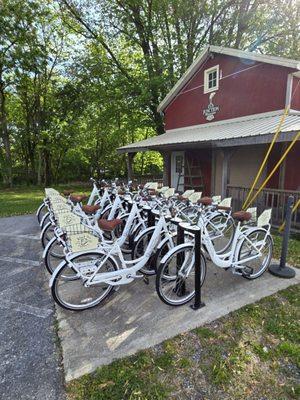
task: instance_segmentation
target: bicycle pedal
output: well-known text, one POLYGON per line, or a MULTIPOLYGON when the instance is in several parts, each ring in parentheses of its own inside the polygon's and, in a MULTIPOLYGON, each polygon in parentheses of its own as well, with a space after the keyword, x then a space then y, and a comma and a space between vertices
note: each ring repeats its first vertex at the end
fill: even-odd
POLYGON ((242 269, 240 268, 237 268, 233 269, 233 274, 240 275, 241 277, 242 273, 242 269))
POLYGON ((253 274, 253 268, 251 267, 247 267, 247 266, 243 269, 244 275, 249 276, 253 274))
POLYGON ((146 285, 149 285, 149 278, 146 276, 145 277, 144 275, 143 280, 146 285))

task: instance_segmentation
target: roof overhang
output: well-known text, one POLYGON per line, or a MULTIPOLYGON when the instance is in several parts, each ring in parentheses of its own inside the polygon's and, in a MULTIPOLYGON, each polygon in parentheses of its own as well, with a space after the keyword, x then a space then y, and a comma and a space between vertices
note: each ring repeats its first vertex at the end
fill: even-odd
POLYGON ((172 101, 177 95, 187 84, 206 60, 209 56, 210 53, 224 54, 230 56, 237 57, 241 59, 252 60, 258 62, 271 64, 289 68, 300 71, 300 60, 294 60, 281 57, 278 57, 243 51, 235 49, 211 45, 206 47, 201 54, 197 57, 184 74, 178 81, 171 90, 162 101, 157 108, 158 112, 163 112, 166 108, 172 101))
MULTIPOLYGON (((279 111, 259 114, 216 122, 170 130, 164 134, 118 148, 118 153, 133 153, 154 150, 164 151, 182 148, 222 147, 269 143, 277 130, 284 110, 277 110, 279 111)), ((291 141, 300 129, 300 111, 296 111, 292 110, 286 118, 282 126, 281 132, 277 140, 280 141, 291 141)))

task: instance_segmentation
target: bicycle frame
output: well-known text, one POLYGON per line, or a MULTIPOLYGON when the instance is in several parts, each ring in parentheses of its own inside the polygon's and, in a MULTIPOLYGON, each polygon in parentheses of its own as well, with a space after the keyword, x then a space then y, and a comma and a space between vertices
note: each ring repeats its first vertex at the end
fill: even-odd
MULTIPOLYGON (((83 256, 86 252, 78 253, 70 257, 66 256, 66 260, 70 266, 78 275, 78 277, 85 279, 84 285, 87 287, 101 283, 105 283, 113 286, 117 286, 127 284, 133 281, 134 279, 143 277, 143 275, 137 275, 137 272, 146 265, 152 254, 153 249, 155 248, 160 240, 162 231, 166 223, 164 216, 161 216, 157 224, 143 256, 135 260, 125 260, 120 245, 120 241, 116 240, 112 246, 108 247, 104 245, 98 255, 104 257, 96 268, 96 269, 88 279, 82 274, 80 269, 76 265, 72 263, 72 258, 82 254, 83 256), (118 265, 115 256, 119 258, 121 266, 117 271, 107 272, 102 272, 98 273, 102 266, 109 258, 112 259, 115 264, 118 265)), ((50 287, 52 286, 57 272, 54 273, 50 281, 50 287)), ((55 271, 58 271, 62 264, 61 262, 55 271)), ((128 218, 127 224, 129 229, 130 227, 128 218)), ((133 212, 131 216, 135 216, 133 212)), ((125 225, 124 232, 126 227, 125 225)))
POLYGON ((243 268, 243 264, 247 262, 255 259, 261 255, 260 248, 266 243, 266 238, 269 234, 270 226, 267 230, 262 228, 253 227, 246 230, 241 230, 241 224, 242 223, 238 222, 235 231, 230 251, 226 253, 221 254, 217 254, 215 250, 211 239, 207 231, 206 226, 202 226, 203 236, 203 242, 210 257, 213 263, 217 266, 221 268, 229 268, 229 267, 234 269, 239 268, 243 268), (237 261, 238 257, 239 243, 242 239, 246 239, 249 244, 257 253, 257 254, 245 259, 241 261, 237 261), (250 233, 259 230, 266 232, 263 240, 257 243, 254 243, 249 240, 248 235, 250 233), (258 245, 261 245, 259 249, 258 245))
POLYGON ((94 198, 97 197, 99 198, 100 197, 99 194, 99 190, 95 182, 93 182, 93 189, 89 197, 87 204, 88 205, 90 206, 91 205, 94 203, 94 198))

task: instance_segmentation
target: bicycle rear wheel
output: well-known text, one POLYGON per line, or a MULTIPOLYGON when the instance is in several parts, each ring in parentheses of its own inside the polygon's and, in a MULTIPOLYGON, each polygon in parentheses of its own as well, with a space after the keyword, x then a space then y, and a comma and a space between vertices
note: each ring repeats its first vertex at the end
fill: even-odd
MULTIPOLYGON (((85 283, 98 267, 102 260, 107 256, 103 253, 95 252, 89 252, 77 256, 73 258, 69 265, 66 261, 55 273, 54 279, 51 288, 52 295, 57 304, 66 309, 70 310, 79 311, 88 309, 94 307, 106 299, 113 289, 113 286, 105 283, 100 283, 86 288, 85 283), (76 269, 81 271, 81 276, 77 273, 76 269)), ((101 266, 99 272, 97 273, 114 271, 118 269, 118 266, 112 258, 108 258, 101 266)))
POLYGON ((244 278, 252 280, 257 278, 263 274, 266 270, 270 264, 272 258, 273 248, 273 244, 271 236, 263 229, 258 229, 253 231, 243 239, 240 245, 238 252, 238 262, 243 261, 240 265, 242 275, 244 278))
POLYGON ((226 215, 221 213, 217 215, 208 220, 206 226, 207 230, 212 240, 216 253, 219 254, 224 253, 230 246, 232 242, 234 234, 235 229, 234 220, 231 218, 228 219, 226 215))
MULTIPOLYGON (((195 295, 195 272, 194 268, 195 264, 194 248, 194 244, 190 243, 186 243, 186 244, 178 246, 169 252, 169 254, 165 260, 160 266, 157 272, 156 281, 156 290, 159 297, 166 304, 173 306, 179 306, 187 303, 192 300, 195 295)), ((205 258, 201 253, 201 286, 203 285, 206 274, 206 262, 205 258)))

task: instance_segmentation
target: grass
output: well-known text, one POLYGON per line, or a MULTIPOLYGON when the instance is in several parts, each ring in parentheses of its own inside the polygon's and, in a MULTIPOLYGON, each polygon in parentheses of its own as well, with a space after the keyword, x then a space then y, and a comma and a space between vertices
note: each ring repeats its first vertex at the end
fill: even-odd
MULTIPOLYGON (((288 264, 300 267, 300 241, 296 239, 291 237, 289 240, 288 253, 287 260, 288 264)), ((282 240, 282 236, 278 234, 274 234, 273 236, 274 244, 274 248, 273 257, 277 259, 280 259, 281 248, 282 240)))
POLYGON ((67 385, 67 400, 153 400, 167 399, 240 400, 249 399, 286 400, 299 398, 300 394, 299 378, 300 374, 300 295, 300 286, 295 286, 239 310, 210 324, 178 336, 148 350, 142 351, 133 356, 118 360, 107 366, 100 368, 93 373, 73 381, 67 385))
MULTIPOLYGON (((0 217, 35 213, 41 203, 44 196, 44 189, 40 187, 22 187, 24 186, 11 189, 0 189, 0 217)), ((61 191, 67 188, 73 188, 77 193, 86 192, 88 187, 80 185, 55 185, 54 188, 61 191)), ((88 190, 89 193, 89 187, 88 190)))

